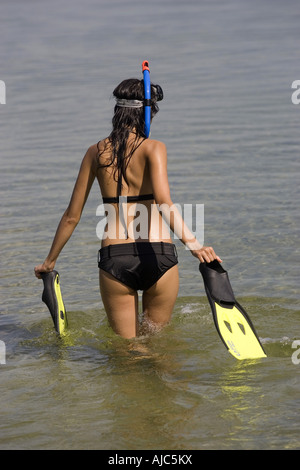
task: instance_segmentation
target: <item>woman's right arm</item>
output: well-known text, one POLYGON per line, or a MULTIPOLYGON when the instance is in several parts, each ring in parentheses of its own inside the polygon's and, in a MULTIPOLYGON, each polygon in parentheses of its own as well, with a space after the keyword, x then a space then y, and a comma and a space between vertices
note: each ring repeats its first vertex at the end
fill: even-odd
POLYGON ((61 251, 71 236, 80 220, 83 209, 87 199, 95 177, 94 164, 94 157, 95 151, 93 146, 88 149, 83 159, 73 191, 71 199, 69 204, 60 221, 48 255, 43 263, 35 267, 35 273, 36 277, 41 278, 41 274, 45 272, 49 272, 53 270, 57 259, 61 251))
POLYGON ((174 204, 171 198, 167 170, 167 152, 166 147, 162 142, 156 141, 151 141, 151 148, 148 157, 150 175, 155 201, 163 215, 164 219, 168 224, 173 232, 187 247, 195 257, 199 259, 200 262, 210 262, 216 259, 220 262, 223 261, 217 256, 212 247, 206 247, 200 244, 199 242, 191 232, 185 223, 181 215, 174 204))

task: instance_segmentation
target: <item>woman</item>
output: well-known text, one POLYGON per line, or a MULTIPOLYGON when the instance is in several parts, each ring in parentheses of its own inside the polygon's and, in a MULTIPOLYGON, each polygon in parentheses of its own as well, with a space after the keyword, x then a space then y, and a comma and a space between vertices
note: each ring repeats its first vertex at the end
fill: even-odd
MULTIPOLYGON (((180 239, 200 262, 221 261, 212 248, 201 246, 186 226, 179 213, 174 208, 170 194, 167 171, 167 154, 165 145, 161 142, 145 138, 144 129, 144 80, 130 79, 122 82, 113 92, 117 101, 114 112, 112 133, 107 138, 90 147, 84 156, 69 205, 60 222, 49 253, 44 262, 34 268, 36 276, 41 279, 41 273, 52 271, 63 247, 70 237, 80 219, 82 211, 95 178, 98 180, 107 214, 107 223, 99 253, 99 269, 100 291, 109 322, 115 333, 125 338, 133 338, 139 334, 138 310, 138 290, 143 290, 142 304, 144 316, 148 323, 159 328, 169 322, 178 293, 179 281, 176 250, 162 217, 166 220, 169 227, 175 234, 180 233, 180 239)), ((158 111, 157 102, 164 96, 159 85, 151 85, 151 119, 158 111)))

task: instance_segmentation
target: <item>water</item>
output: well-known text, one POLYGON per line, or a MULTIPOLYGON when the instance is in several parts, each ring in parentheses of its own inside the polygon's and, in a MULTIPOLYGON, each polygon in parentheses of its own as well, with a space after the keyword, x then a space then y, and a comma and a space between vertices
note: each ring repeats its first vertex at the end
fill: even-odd
POLYGON ((0 340, 6 344, 6 364, 0 364, 1 396, 0 449, 299 449, 299 366, 292 361, 293 342, 299 339, 299 106, 291 103, 291 83, 299 78, 299 7, 297 1, 203 1, 155 0, 147 4, 138 0, 118 1, 1 1, 0 79, 6 83, 6 105, 0 105, 1 139, 1 293, 0 340), (92 190, 80 223, 57 263, 71 327, 63 340, 54 333, 48 311, 41 301, 41 283, 33 277, 33 267, 45 258, 60 216, 67 205, 82 156, 90 145, 109 133, 113 102, 110 94, 121 79, 141 75, 141 63, 146 58, 150 63, 152 80, 162 85, 166 96, 152 127, 152 136, 167 143, 169 158, 169 178, 174 202, 205 204, 205 243, 213 245, 227 268, 235 293, 253 321, 268 355, 267 360, 238 362, 228 354, 217 336, 196 262, 176 240, 180 263, 180 291, 171 324, 158 334, 130 341, 116 337, 109 328, 98 292, 96 210, 100 200, 96 185, 92 190))

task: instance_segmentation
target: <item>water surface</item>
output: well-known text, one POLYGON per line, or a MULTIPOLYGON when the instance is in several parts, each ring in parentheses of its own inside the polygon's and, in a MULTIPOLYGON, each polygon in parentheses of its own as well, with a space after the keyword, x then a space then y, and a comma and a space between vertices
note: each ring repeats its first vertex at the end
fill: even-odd
POLYGON ((6 81, 6 105, 0 105, 1 159, 1 295, 0 340, 6 344, 6 364, 0 364, 1 398, 0 449, 299 449, 299 365, 292 362, 293 341, 299 339, 299 106, 291 104, 291 83, 299 77, 299 9, 296 0, 281 2, 234 0, 195 1, 155 0, 149 4, 137 0, 119 1, 88 1, 45 2, 1 1, 0 79, 6 81), (115 337, 108 326, 98 290, 96 209, 101 200, 97 186, 93 188, 80 223, 57 263, 71 327, 65 339, 58 338, 52 327, 50 316, 41 300, 42 283, 33 277, 33 267, 45 258, 61 214, 67 206, 82 157, 89 146, 109 134, 113 107, 112 90, 124 78, 141 75, 141 64, 146 58, 150 63, 152 80, 162 85, 166 96, 152 125, 152 137, 164 141, 168 149, 170 186, 174 202, 205 205, 205 243, 213 245, 224 261, 236 295, 252 319, 268 355, 266 360, 238 362, 227 353, 215 330, 196 261, 179 243, 180 289, 172 323, 159 334, 130 341, 115 337))

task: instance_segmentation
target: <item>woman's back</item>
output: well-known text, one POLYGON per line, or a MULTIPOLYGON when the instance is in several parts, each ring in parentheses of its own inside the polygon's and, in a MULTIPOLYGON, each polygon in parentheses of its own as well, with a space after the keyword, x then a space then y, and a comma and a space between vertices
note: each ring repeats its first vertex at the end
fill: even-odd
MULTIPOLYGON (((121 195, 124 196, 152 193, 152 187, 149 174, 149 169, 147 163, 147 149, 149 153, 149 141, 139 137, 136 150, 133 153, 129 161, 126 170, 126 177, 128 184, 122 177, 122 191, 121 195)), ((100 142, 98 146, 100 155, 98 158, 99 168, 98 166, 97 178, 101 189, 102 197, 116 197, 117 195, 118 184, 116 176, 116 165, 105 166, 112 161, 112 151, 108 139, 100 142)), ((136 136, 131 135, 128 140, 126 154, 129 154, 134 143, 136 136)))
POLYGON ((155 189, 153 182, 156 173, 150 171, 151 167, 151 156, 155 154, 155 149, 162 144, 160 142, 137 137, 134 133, 130 133, 125 152, 126 180, 121 176, 113 159, 111 145, 107 138, 97 144, 97 177, 107 214, 107 224, 103 240, 102 246, 123 242, 127 243, 143 241, 171 241, 169 231, 165 225, 155 203, 154 193, 155 189), (117 183, 121 177, 120 187, 117 183), (118 198, 118 190, 120 198, 118 198))

